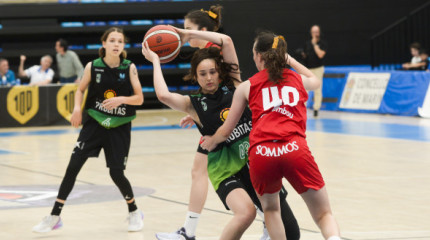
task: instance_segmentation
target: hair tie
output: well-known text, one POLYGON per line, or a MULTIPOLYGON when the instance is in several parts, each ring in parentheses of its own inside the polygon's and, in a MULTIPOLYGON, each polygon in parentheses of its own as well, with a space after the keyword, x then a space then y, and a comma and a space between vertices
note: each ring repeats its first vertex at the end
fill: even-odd
POLYGON ((209 10, 210 11, 207 11, 203 9, 201 9, 202 12, 206 12, 211 18, 215 19, 219 16, 217 14, 209 10))
POLYGON ((285 40, 283 36, 279 35, 279 36, 274 37, 274 40, 272 46, 273 49, 276 49, 278 45, 279 41, 279 39, 285 40))

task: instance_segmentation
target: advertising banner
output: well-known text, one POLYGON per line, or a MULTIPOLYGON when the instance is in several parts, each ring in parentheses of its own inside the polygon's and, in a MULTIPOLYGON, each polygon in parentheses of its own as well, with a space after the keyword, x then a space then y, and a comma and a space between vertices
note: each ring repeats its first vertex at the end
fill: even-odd
POLYGON ((370 110, 378 110, 380 106, 383 97, 386 90, 387 85, 391 75, 390 73, 360 73, 350 72, 342 96, 339 108, 349 109, 370 110))

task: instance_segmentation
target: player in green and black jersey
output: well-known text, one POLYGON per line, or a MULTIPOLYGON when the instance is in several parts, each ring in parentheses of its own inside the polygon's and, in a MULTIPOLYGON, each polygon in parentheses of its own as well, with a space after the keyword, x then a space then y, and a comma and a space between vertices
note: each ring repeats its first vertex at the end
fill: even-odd
POLYGON ((130 184, 124 173, 127 164, 131 135, 131 122, 136 116, 134 105, 141 105, 143 101, 143 96, 135 64, 125 59, 126 55, 124 49, 125 37, 121 29, 115 28, 110 28, 103 35, 101 39, 103 46, 99 52, 100 58, 88 63, 85 68, 83 77, 75 96, 75 104, 71 120, 71 125, 78 128, 82 121, 82 113, 81 109, 84 93, 88 87, 88 92, 85 104, 85 110, 89 115, 83 122, 83 126, 80 133, 58 193, 57 199, 50 215, 44 218, 42 222, 32 229, 36 232, 47 232, 61 227, 62 223, 59 216, 66 200, 73 188, 77 175, 89 157, 97 157, 103 147, 107 166, 110 170, 110 176, 122 194, 128 205, 129 215, 128 231, 140 231, 143 226, 143 214, 136 206, 132 189, 130 184))
MULTIPOLYGON (((201 88, 198 94, 189 96, 169 92, 162 73, 159 58, 154 52, 149 49, 147 43, 143 44, 142 54, 154 65, 154 85, 158 99, 165 104, 172 108, 189 114, 195 121, 201 133, 211 135, 220 127, 227 116, 232 100, 235 85, 240 84, 240 74, 238 66, 238 61, 232 40, 228 36, 214 32, 177 29, 184 43, 193 38, 205 39, 222 47, 223 56, 218 48, 209 48, 197 50, 192 59, 190 74, 185 78, 197 81, 201 88)), ((225 227, 220 239, 239 239, 243 233, 254 220, 256 213, 250 192, 255 193, 250 183, 251 189, 247 188, 242 178, 249 178, 247 163, 249 159, 247 155, 249 146, 248 137, 251 127, 251 115, 249 111, 242 115, 241 121, 236 127, 235 131, 224 144, 208 154, 208 172, 211 182, 227 209, 231 209, 234 213, 234 217, 225 227)), ((291 225, 298 230, 297 222, 290 210, 291 225)))

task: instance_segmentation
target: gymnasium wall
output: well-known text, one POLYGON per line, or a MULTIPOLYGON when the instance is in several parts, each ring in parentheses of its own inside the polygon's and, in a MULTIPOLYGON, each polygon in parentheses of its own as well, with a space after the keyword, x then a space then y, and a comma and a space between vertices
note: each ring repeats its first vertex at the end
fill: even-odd
MULTIPOLYGON (((244 77, 248 77, 256 71, 252 59, 251 48, 256 29, 268 29, 285 36, 288 43, 289 52, 293 53, 298 48, 303 48, 304 41, 309 39, 309 29, 314 24, 320 24, 324 39, 328 42, 328 49, 325 61, 326 65, 347 65, 370 64, 370 37, 395 22, 428 1, 425 0, 362 0, 358 1, 330 0, 321 1, 317 0, 306 0, 296 1, 287 0, 283 1, 229 1, 221 3, 225 6, 224 30, 233 37, 236 43, 240 62, 244 77)), ((430 48, 430 43, 423 43, 426 47, 430 48)), ((409 46, 405 46, 405 51, 409 51, 409 46)))

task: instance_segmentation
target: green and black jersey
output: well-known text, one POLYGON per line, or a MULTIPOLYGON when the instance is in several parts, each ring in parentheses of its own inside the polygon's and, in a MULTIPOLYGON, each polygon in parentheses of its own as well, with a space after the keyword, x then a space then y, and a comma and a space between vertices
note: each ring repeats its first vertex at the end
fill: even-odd
MULTIPOLYGON (((248 136, 251 130, 252 122, 251 110, 247 107, 238 123, 229 138, 223 143, 218 145, 212 152, 208 153, 208 175, 216 191, 220 183, 225 179, 238 172, 248 161, 248 156, 249 140, 248 136)), ((226 119, 231 106, 233 95, 233 91, 224 86, 218 89, 214 94, 206 94, 190 95, 191 102, 198 115, 200 121, 202 125, 197 127, 202 135, 213 135, 226 119)))
POLYGON ((111 68, 104 62, 102 58, 98 58, 92 62, 91 73, 91 80, 89 86, 87 98, 85 104, 85 108, 90 116, 99 122, 104 128, 113 128, 129 122, 136 117, 135 106, 123 104, 112 110, 108 110, 102 106, 102 102, 106 99, 118 96, 129 96, 133 95, 133 88, 130 81, 130 69, 131 61, 124 59, 118 68, 111 68))

